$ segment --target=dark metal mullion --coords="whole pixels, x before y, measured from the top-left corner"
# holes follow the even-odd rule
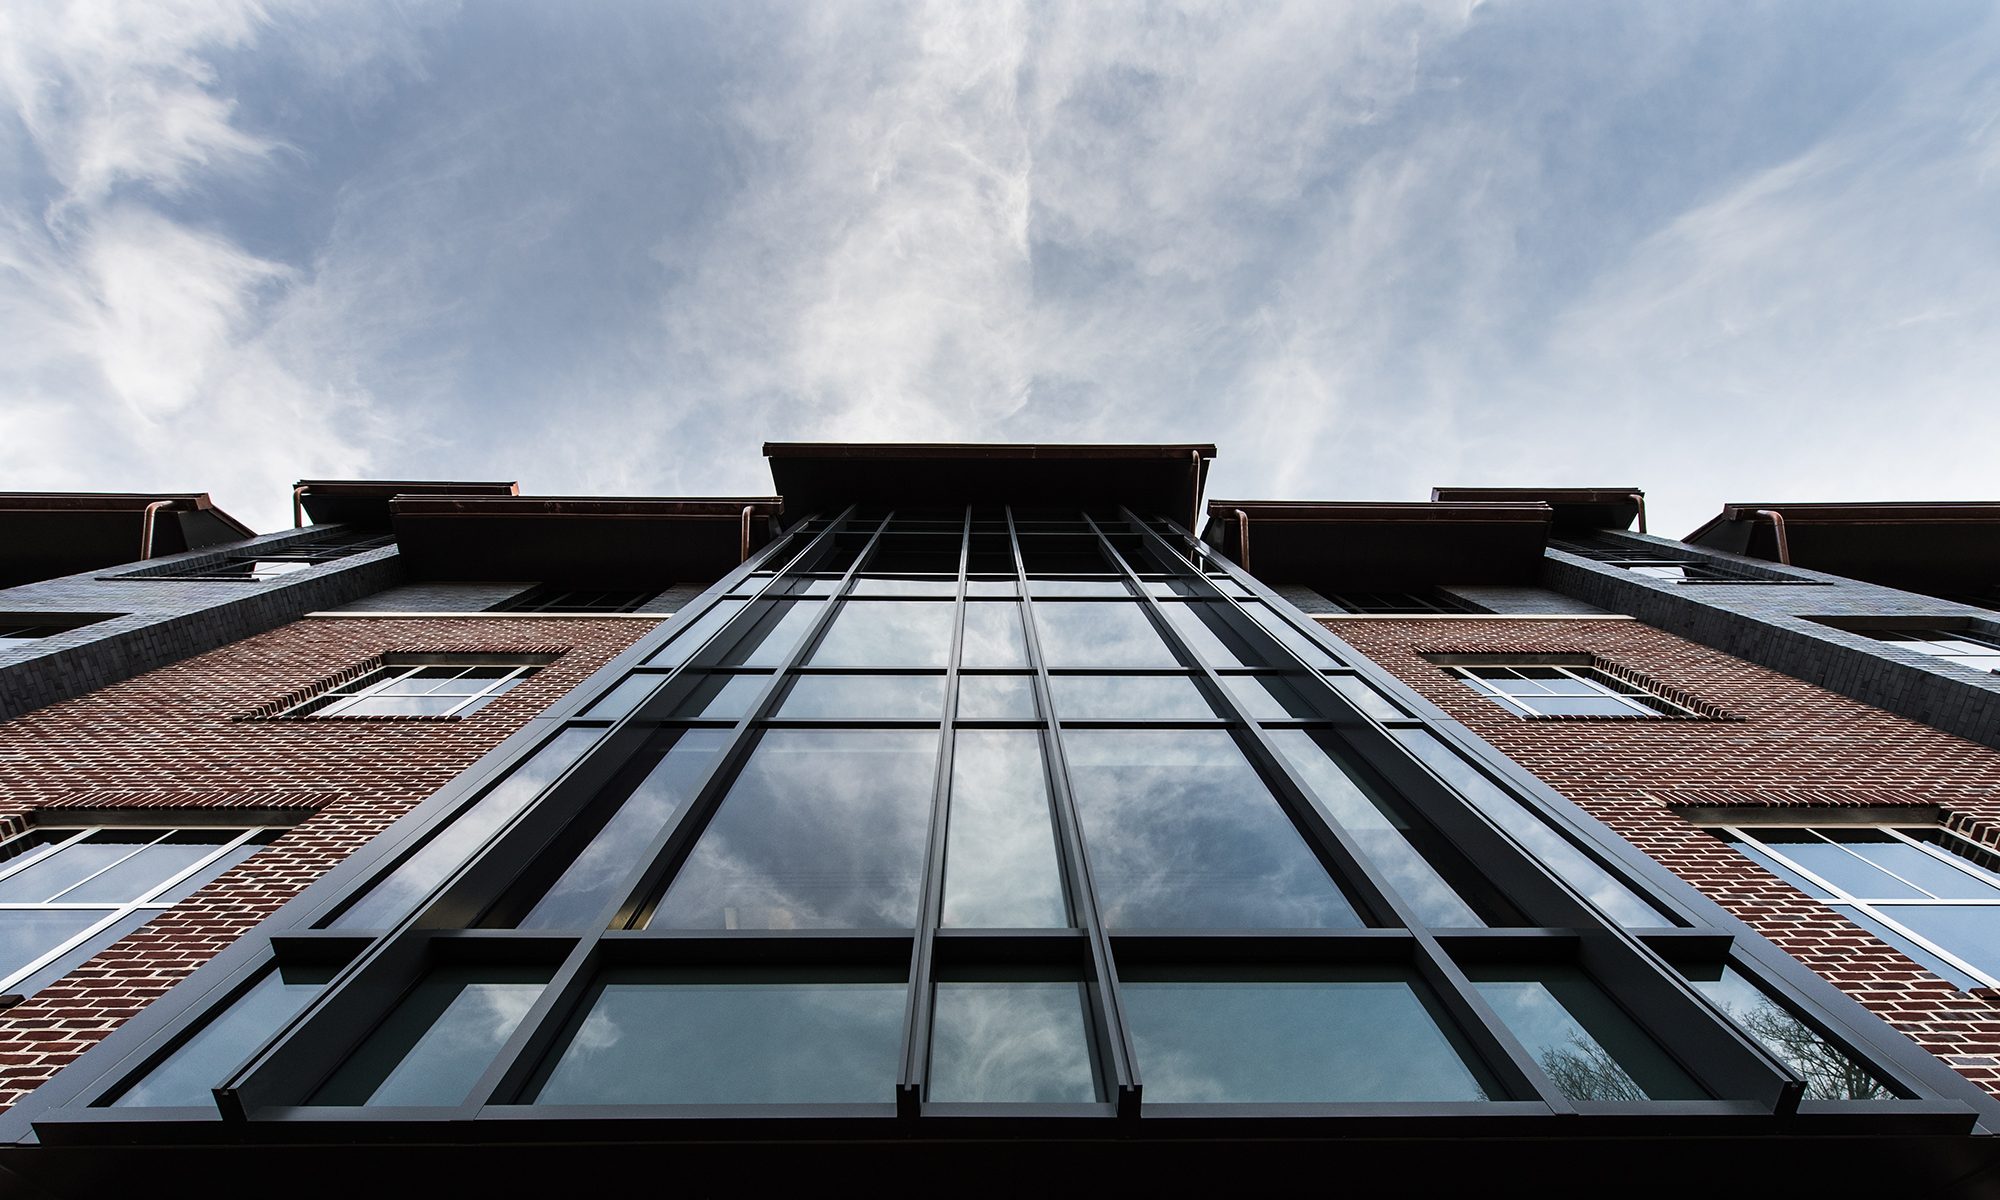
[[[773,667],[766,683],[741,717],[733,723],[730,740],[718,754],[705,782],[674,827],[657,837],[628,891],[607,908],[603,925],[632,927],[643,918],[649,919],[658,893],[706,827],[720,801],[754,746],[761,722],[775,709],[777,698],[789,684],[789,672],[812,654],[851,588],[853,579],[883,534],[894,514],[883,518],[842,576],[838,588],[824,600],[791,600],[795,603],[818,603],[822,608],[784,659]],[[845,513],[827,532],[836,533],[847,518]],[[769,584],[774,585],[785,576],[775,574]]]
[[[1090,946],[1092,1008],[1105,1079],[1113,1092],[1119,1116],[1138,1117],[1142,1098],[1142,1084],[1123,1014],[1109,937],[1102,924],[1080,821],[1072,793],[1049,684],[1049,674],[1040,647],[1020,541],[1010,506],[1006,511],[1010,546],[1014,559],[1025,640],[1037,700],[1042,716],[1040,727],[1045,749],[1045,770],[1050,786],[1074,919],[1084,930]]]
[[[955,722],[967,587],[967,573],[972,508],[967,506],[963,520],[951,648],[947,664],[945,693],[924,876],[909,974],[902,1064],[896,1088],[898,1115],[909,1117],[919,1116],[926,1086],[932,1010],[931,995],[936,931],[940,924],[955,738]]]
[[[1213,667],[1176,635],[1156,598],[1140,589],[1150,617],[1174,650],[1200,674],[1205,690],[1242,732],[1253,763],[1267,781],[1277,784],[1278,797],[1323,863],[1362,893],[1362,899],[1412,933],[1417,971],[1491,1070],[1517,1095],[1531,1095],[1560,1113],[1575,1111],[1526,1050],[1478,994],[1467,977],[1419,917],[1342,827],[1321,811],[1310,790],[1256,720],[1243,713]],[[1169,550],[1164,538],[1128,509],[1120,508],[1129,525]]]

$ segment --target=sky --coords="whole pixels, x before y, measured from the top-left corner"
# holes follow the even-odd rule
[[[1685,534],[1731,500],[1995,499],[2000,381],[2000,9],[1950,0],[1207,4],[666,2],[31,0],[0,6],[0,489],[201,490],[259,530],[285,527],[296,478],[519,479],[526,494],[768,494],[762,440],[1214,441],[1213,498],[1422,500],[1434,484],[1642,486],[1656,533]]]

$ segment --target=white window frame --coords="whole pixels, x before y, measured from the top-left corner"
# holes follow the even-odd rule
[[[1444,665],[1444,669],[1478,692],[1519,716],[1550,719],[1588,717],[1582,714],[1540,712],[1532,706],[1533,695],[1523,697],[1492,686],[1477,672],[1508,671],[1518,677],[1523,668],[1557,671],[1575,685],[1573,689],[1551,694],[1566,697],[1589,696],[1616,699],[1629,711],[1621,714],[1601,714],[1651,718],[1695,716],[1699,714],[1640,685],[1617,677],[1597,666],[1580,663],[1523,661]]]
[[[1930,955],[1959,970],[1982,987],[2000,987],[2000,976],[1981,970],[1948,949],[1910,929],[1890,915],[1898,906],[1963,906],[1995,909],[1995,919],[2000,921],[2000,897],[1990,899],[1941,898],[1934,896],[1921,886],[1858,854],[1854,857],[1930,898],[1871,899],[1857,896],[1804,867],[1756,835],[1759,829],[1802,829],[1818,834],[1831,845],[1841,845],[1824,835],[1824,829],[1869,830],[1889,834],[1897,840],[1916,847],[1940,861],[2000,889],[2000,874],[1933,842],[1911,836],[1905,830],[1918,830],[1945,840],[1962,843],[1981,853],[1992,854],[1992,850],[1951,831],[1934,825],[1873,823],[1844,824],[1774,823],[1766,825],[1710,825],[1748,843],[1830,895],[1811,898],[1838,913],[1855,909]]]
[[[160,913],[174,907],[174,903],[157,900],[231,851],[265,833],[282,832],[283,826],[254,826],[183,824],[175,825],[142,825],[41,826],[0,842],[0,848],[36,834],[63,834],[37,849],[0,863],[0,880],[5,880],[98,832],[154,831],[158,835],[148,841],[134,844],[131,851],[66,888],[62,894],[69,894],[175,833],[201,829],[236,830],[236,837],[216,844],[212,852],[156,886],[137,899],[123,902],[64,903],[59,899],[38,902],[0,901],[0,911],[103,911],[103,917],[18,970],[0,978],[0,994],[9,991],[136,912]]]
[[[1869,628],[1856,631],[1884,644],[1977,671],[2000,673],[2000,637],[1974,630],[1933,627],[1914,628]],[[1945,641],[1960,641],[1986,647],[1986,653],[1968,654],[1946,649],[1936,644]]]
[[[331,717],[396,717],[437,720],[454,719],[481,708],[544,665],[545,661],[526,662],[518,655],[453,655],[445,656],[413,656],[384,663],[356,678],[319,692],[276,715],[307,720]],[[358,712],[352,711],[370,698],[388,698],[387,687],[427,669],[461,667],[460,676],[438,680],[431,691],[462,678],[465,668],[511,667],[507,674],[491,678],[477,691],[464,695],[459,703],[440,713],[411,714]],[[430,692],[393,693],[400,699],[424,695]],[[339,697],[329,703],[329,695]]]

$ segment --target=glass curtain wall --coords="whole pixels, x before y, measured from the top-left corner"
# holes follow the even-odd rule
[[[1130,512],[980,508],[850,512],[805,521],[749,569],[676,618],[618,678],[601,680],[562,731],[284,943],[345,965],[286,973],[279,1005],[276,966],[181,1028],[94,1103],[201,1105],[188,1046],[225,1111],[303,1119],[322,1109],[569,1115],[626,1110],[909,1116],[973,1106],[1087,1118],[1209,1106],[1222,1110],[1569,1111],[1599,1103],[1788,1102],[1799,1082],[1644,946],[1695,932],[1463,762],[1459,781],[1435,761],[1444,747],[1301,619],[1252,590],[1173,524]],[[250,1058],[225,1069],[204,1024],[225,1024]],[[1683,957],[1727,957],[1710,934]]]

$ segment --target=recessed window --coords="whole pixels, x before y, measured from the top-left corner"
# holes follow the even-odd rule
[[[193,581],[266,581],[309,569],[322,559],[272,558],[231,558],[216,562],[197,564],[156,577]]]
[[[1447,670],[1475,690],[1521,717],[1677,717],[1697,715],[1692,710],[1588,663],[1553,663],[1525,660],[1518,665],[1494,663],[1444,664]]]
[[[1718,583],[1813,584],[1819,581],[1760,575],[1737,567],[1692,559],[1647,554],[1644,548],[1593,538],[1589,539],[1550,539],[1549,547],[1652,578],[1679,583]]]
[[[0,617],[0,642],[39,640],[89,625],[106,618],[98,615],[35,615],[30,616]]]
[[[2000,636],[1966,630],[1927,628],[1923,629],[1861,629],[1857,632],[1898,647],[1978,670],[2000,672]]]
[[[1435,588],[1412,591],[1342,591],[1321,593],[1340,611],[1356,614],[1398,614],[1477,613],[1483,610]]]
[[[494,606],[490,611],[557,613],[626,613],[636,611],[659,595],[658,590],[603,589],[571,589],[541,585]]]
[[[276,830],[237,828],[40,828],[0,844],[0,993],[30,994],[62,977],[106,947],[254,853]]]
[[[447,719],[469,715],[519,684],[547,661],[547,656],[515,657],[425,655],[398,661],[387,655],[382,666],[333,687],[277,715],[294,718],[367,717],[421,717]]]
[[[1942,830],[1880,826],[1772,827],[1724,826],[1711,832],[1777,875],[1883,939],[1935,973],[1963,987],[2000,987],[2000,880],[1993,852]]]

